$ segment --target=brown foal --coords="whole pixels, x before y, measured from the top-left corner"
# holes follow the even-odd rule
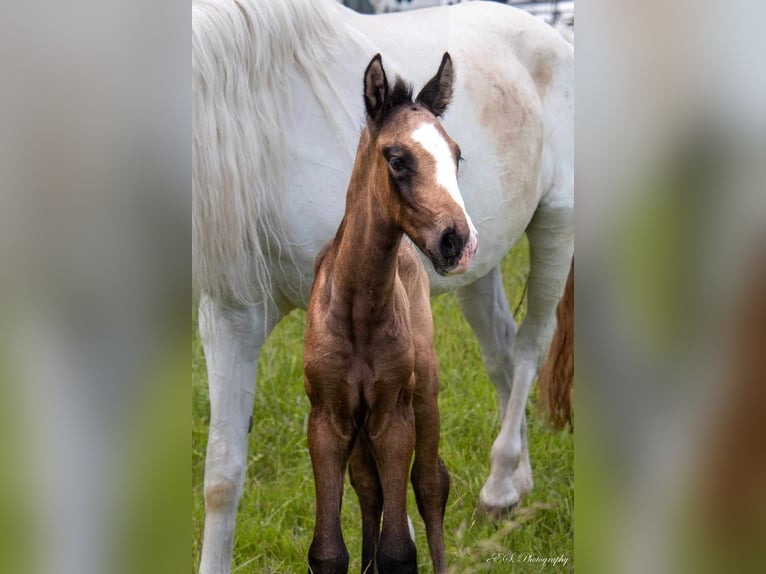
[[[450,103],[454,73],[451,58],[445,53],[438,71],[413,102],[411,89],[399,77],[390,88],[379,54],[372,59],[363,76],[367,124],[361,136],[347,195],[345,214],[336,235],[322,250],[315,263],[316,276],[307,312],[304,365],[305,387],[311,403],[308,438],[316,489],[316,518],[314,536],[309,552],[309,568],[314,574],[347,573],[349,558],[341,533],[340,510],[346,465],[361,506],[363,530],[362,572],[407,573],[417,572],[416,549],[409,532],[406,505],[407,479],[414,451],[411,478],[419,510],[425,523],[435,573],[447,572],[443,536],[443,516],[449,489],[449,475],[438,454],[440,424],[437,400],[439,378],[426,270],[411,243],[402,240],[405,233],[441,274],[465,272],[477,248],[477,233],[465,211],[457,186],[458,148],[437,120]]]

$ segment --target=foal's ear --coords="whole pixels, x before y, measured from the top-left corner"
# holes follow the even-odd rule
[[[378,53],[373,58],[366,68],[364,76],[364,98],[367,115],[374,123],[378,121],[385,102],[389,94],[389,87],[385,72],[383,68],[381,55]]]
[[[450,103],[453,92],[454,70],[451,58],[448,52],[445,52],[437,74],[423,87],[415,100],[430,110],[435,116],[440,117],[446,110]]]

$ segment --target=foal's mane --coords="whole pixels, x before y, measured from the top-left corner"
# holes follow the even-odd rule
[[[340,101],[324,66],[338,42],[346,36],[346,29],[334,2],[311,0],[199,0],[192,3],[192,184],[193,190],[192,235],[193,282],[196,293],[203,291],[217,301],[250,305],[261,303],[256,294],[270,294],[269,256],[284,251],[289,258],[289,247],[283,244],[283,224],[279,217],[279,193],[284,183],[284,116],[289,107],[289,79],[294,69],[306,80],[331,121]]]

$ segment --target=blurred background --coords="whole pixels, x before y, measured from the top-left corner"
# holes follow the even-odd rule
[[[766,4],[756,0],[582,0],[578,2],[577,65],[577,201],[576,562],[581,572],[761,572],[766,564],[765,332],[766,258],[766,76],[764,72]],[[188,414],[190,410],[187,312],[190,302],[189,16],[186,1],[7,3],[0,24],[0,437],[4,456],[0,478],[0,572],[176,572],[188,568]]]
[[[613,2],[578,2],[576,150],[576,204],[578,265],[576,281],[577,425],[576,435],[576,544],[578,565],[583,572],[762,572],[766,529],[766,483],[763,415],[766,374],[763,359],[765,337],[766,195],[766,82],[759,56],[766,47],[762,30],[766,6],[761,2],[720,2],[696,0]]]
[[[337,0],[345,5],[359,12],[369,14],[376,14],[403,11],[436,6],[448,6],[471,0]],[[572,19],[574,14],[574,0],[528,0],[524,1],[514,0],[492,0],[497,2],[512,5],[525,10],[540,17],[552,25],[556,24],[561,19]]]

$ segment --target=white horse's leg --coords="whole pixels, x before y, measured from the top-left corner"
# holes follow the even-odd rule
[[[500,268],[496,267],[483,277],[458,291],[457,295],[461,310],[476,336],[480,346],[485,367],[489,377],[497,392],[501,419],[504,417],[511,391],[513,369],[512,354],[517,332],[517,327],[510,310],[504,290]]]
[[[505,415],[513,382],[513,368],[512,353],[516,339],[517,327],[509,307],[503,286],[500,268],[496,267],[489,273],[472,284],[458,291],[458,298],[463,314],[474,331],[481,349],[485,367],[498,395],[501,422]],[[518,471],[513,474],[514,487],[520,496],[530,491],[533,486],[527,441],[526,414],[522,416],[521,437],[521,453]]]
[[[555,324],[555,310],[565,284],[573,251],[573,210],[569,207],[555,207],[540,205],[527,229],[530,251],[529,295],[527,315],[518,332],[513,355],[513,380],[510,399],[502,423],[501,430],[492,447],[490,476],[481,491],[480,500],[483,506],[494,511],[510,508],[518,503],[521,493],[532,486],[532,475],[526,448],[526,427],[525,412],[527,397],[540,362],[547,351]]]
[[[259,352],[268,335],[282,316],[276,308],[260,306],[237,310],[227,309],[203,295],[200,302],[199,331],[206,358],[211,413],[207,448],[204,486],[206,515],[200,570],[200,574],[228,574],[231,570],[234,531],[238,504],[244,486],[249,425],[252,412]]]

